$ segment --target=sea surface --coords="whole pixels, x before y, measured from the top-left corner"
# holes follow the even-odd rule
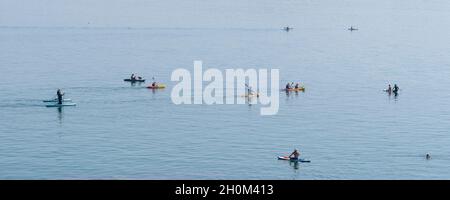
[[[146,15],[154,20],[146,24],[96,26],[92,25],[32,26],[9,25],[0,27],[0,179],[300,179],[450,179],[450,11],[450,2],[441,0],[386,1],[326,0],[313,1],[273,0],[251,1],[195,1],[191,4],[173,0],[166,3],[160,2]],[[171,90],[176,83],[170,80],[171,72],[179,67],[193,70],[194,60],[203,60],[203,68],[217,68],[222,70],[230,68],[280,69],[280,87],[291,81],[304,83],[306,92],[288,94],[280,92],[280,106],[278,114],[270,116],[260,116],[261,105],[175,105],[170,98]],[[57,88],[62,88],[67,97],[77,103],[77,107],[47,108],[42,100],[54,98]],[[277,156],[287,155],[297,147],[303,157],[312,163],[295,163],[277,160]],[[135,72],[147,79],[146,83],[133,85],[123,81]],[[145,88],[153,78],[167,85],[166,89],[153,91]],[[397,97],[383,92],[388,84],[398,84],[401,89]],[[173,8],[174,17],[164,17],[168,11],[157,7]],[[285,26],[295,27],[289,32],[281,30]],[[350,26],[357,27],[358,31],[347,31]],[[432,156],[431,160],[424,159],[427,152]]]

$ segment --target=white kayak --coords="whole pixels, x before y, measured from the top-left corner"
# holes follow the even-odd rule
[[[46,107],[59,107],[72,106],[76,106],[76,103],[65,103],[61,104],[56,104],[46,105]]]
[[[44,103],[49,103],[58,102],[58,99],[53,99],[49,100],[43,100]],[[73,100],[69,99],[63,99],[63,102],[70,102]]]
[[[286,160],[294,162],[311,162],[311,161],[299,158],[291,158],[287,156],[278,156],[278,160]]]

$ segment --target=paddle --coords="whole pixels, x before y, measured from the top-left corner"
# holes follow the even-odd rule
[[[245,85],[246,89],[249,89],[253,94],[254,92],[251,88],[251,87],[246,84]]]
[[[252,90],[251,87],[246,84],[245,83],[245,87],[250,90],[250,91],[253,95],[255,92],[258,98],[259,96],[259,94]],[[249,97],[251,94],[248,94]]]

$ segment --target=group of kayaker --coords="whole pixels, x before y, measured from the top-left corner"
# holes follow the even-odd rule
[[[290,82],[292,83],[287,83],[285,87],[286,90],[293,89],[299,89],[300,88],[300,84],[298,83],[295,84],[295,86],[294,86],[294,82]]]
[[[125,79],[125,81],[129,81],[133,83],[136,82],[145,82],[145,78],[144,80],[141,76],[137,76],[134,74],[132,74],[130,78],[131,79]],[[156,89],[166,87],[163,84],[161,85],[154,81],[155,79],[154,77],[152,78],[153,82],[148,86],[146,87],[149,88]]]
[[[142,77],[140,76],[136,76],[135,74],[131,74],[130,80],[134,81],[137,80],[142,80]]]
[[[398,88],[397,84],[394,84],[394,87],[391,87],[390,83],[388,86],[388,89],[386,89],[386,92],[390,93],[388,94],[392,93],[397,94],[399,90],[399,86]]]

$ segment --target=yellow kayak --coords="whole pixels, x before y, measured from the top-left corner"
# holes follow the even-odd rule
[[[305,91],[305,87],[300,87],[298,88],[284,89],[281,90],[284,91],[288,91],[286,92],[297,91]]]
[[[152,85],[147,86],[147,88],[152,89],[164,89],[166,86],[163,84],[156,84],[156,86],[152,86]]]

